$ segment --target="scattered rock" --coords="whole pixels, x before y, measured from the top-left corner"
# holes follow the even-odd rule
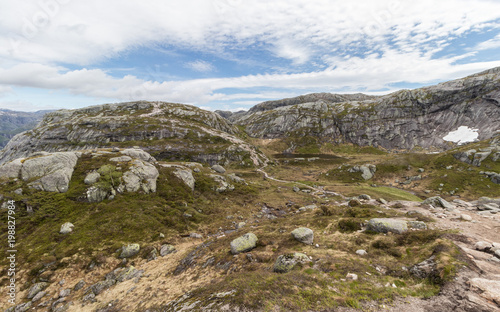
[[[59,297],[61,298],[68,297],[71,293],[71,289],[64,289],[59,292]]]
[[[358,199],[363,200],[371,200],[371,197],[370,196],[366,194],[361,194],[363,195],[359,195],[358,198]]]
[[[438,196],[434,196],[436,197],[432,197],[428,198],[421,203],[424,204],[428,204],[432,205],[436,207],[441,207],[447,209],[453,209],[455,208],[454,205],[450,204],[449,202]]]
[[[346,275],[346,279],[349,280],[358,280],[358,275],[353,273],[349,273]]]
[[[246,224],[246,222],[240,222],[236,225],[236,229],[240,229],[244,227]]]
[[[485,252],[490,250],[493,247],[492,244],[484,241],[479,241],[475,243],[474,247],[476,250],[483,251]]]
[[[310,260],[305,254],[301,253],[294,253],[290,254],[280,255],[277,259],[274,265],[273,270],[274,272],[281,273],[286,273],[290,271],[299,263],[304,264],[304,263],[308,263]]]
[[[177,251],[173,245],[167,244],[165,244],[161,246],[160,251],[160,256],[162,256],[162,257],[172,253],[175,253]]]
[[[72,232],[74,227],[73,223],[67,222],[61,225],[60,234],[67,234]]]
[[[367,254],[366,250],[359,249],[361,250],[357,250],[356,253],[358,255],[363,256],[367,255]]]
[[[434,277],[437,273],[437,265],[435,261],[435,256],[431,256],[430,258],[419,263],[409,268],[410,273],[417,277],[422,278]]]
[[[183,169],[176,169],[173,174],[178,178],[184,182],[191,190],[194,190],[195,184],[195,180],[193,176],[192,171],[187,169],[181,170]]]
[[[300,188],[296,186],[294,186],[293,189],[294,192],[299,192],[300,190]]]
[[[461,214],[460,217],[462,220],[467,221],[472,221],[472,217],[469,215],[465,214]]]
[[[301,211],[313,210],[317,208],[317,205],[313,204],[309,205],[307,205],[299,208],[298,210]]]
[[[110,158],[109,161],[114,162],[128,162],[132,160],[132,158],[128,156],[120,156],[118,157]]]
[[[30,299],[34,298],[38,293],[42,291],[49,286],[49,284],[45,282],[41,282],[34,284],[28,291],[27,298]]]
[[[32,299],[32,302],[35,302],[39,300],[47,294],[47,292],[43,291],[38,292]]]
[[[219,193],[227,191],[231,191],[234,190],[234,185],[227,183],[225,177],[218,175],[213,175],[213,174],[209,176],[213,179],[213,180],[219,184],[219,186],[215,187],[214,190]]]
[[[96,183],[100,178],[100,174],[96,171],[92,171],[85,177],[84,182],[85,184],[90,185]]]
[[[215,165],[214,165],[210,168],[213,170],[217,172],[217,173],[221,173],[222,174],[226,172],[225,168],[224,168],[221,166],[217,164]]]
[[[291,232],[292,236],[298,241],[305,244],[309,245],[313,245],[314,234],[312,230],[308,228],[304,227],[301,227],[296,229]]]
[[[367,230],[376,232],[383,233],[391,232],[400,234],[406,232],[408,229],[408,225],[407,221],[395,219],[387,218],[375,218],[368,221]]]
[[[428,228],[426,223],[421,221],[408,221],[408,227],[414,229],[422,230],[426,230]]]
[[[384,205],[387,205],[388,203],[385,199],[381,198],[379,198],[378,201],[379,202]]]
[[[204,236],[198,233],[190,233],[189,237],[192,238],[198,239],[202,239],[203,237]]]
[[[360,172],[362,173],[362,177],[364,180],[368,180],[371,179],[376,171],[376,166],[371,164],[366,165],[356,166],[355,166],[347,170],[352,173],[356,172]]]
[[[352,207],[357,207],[361,205],[362,203],[358,200],[360,199],[351,199],[348,203],[349,206]]]
[[[256,235],[252,233],[248,233],[238,238],[237,238],[230,243],[231,251],[232,254],[236,254],[249,251],[255,248],[257,243],[258,239]]]
[[[123,258],[129,258],[134,256],[138,254],[140,250],[140,245],[138,244],[131,244],[122,246],[122,250],[120,256],[118,257]]]
[[[108,196],[108,191],[105,190],[99,187],[93,186],[92,186],[87,189],[86,194],[86,195],[88,202],[92,203],[96,203],[101,202],[107,198]]]
[[[86,284],[84,280],[80,280],[73,288],[73,292],[74,290],[75,292],[83,288],[85,285]]]

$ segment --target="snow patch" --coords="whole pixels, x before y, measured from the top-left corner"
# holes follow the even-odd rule
[[[456,131],[452,131],[448,133],[444,138],[443,136],[443,140],[448,141],[450,141],[459,144],[459,145],[477,140],[478,136],[479,136],[478,131],[478,129],[473,129],[466,126],[460,126]]]

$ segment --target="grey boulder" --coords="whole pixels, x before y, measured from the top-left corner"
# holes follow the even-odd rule
[[[312,230],[308,228],[304,227],[301,227],[296,229],[291,232],[292,236],[298,241],[305,244],[309,245],[313,245],[314,234]]]
[[[406,232],[408,229],[408,225],[407,221],[389,218],[375,218],[368,221],[367,230],[368,230],[380,233],[384,233],[391,232],[400,234]]]
[[[301,253],[294,253],[290,254],[280,255],[277,259],[273,267],[273,271],[277,273],[286,273],[292,270],[296,265],[300,263],[303,264],[308,262],[311,260],[305,254]]]
[[[252,233],[248,233],[244,235],[237,238],[230,243],[231,253],[234,254],[238,254],[240,253],[249,251],[255,248],[257,243],[258,239],[256,235]]]
[[[125,246],[123,246],[119,257],[122,258],[129,258],[134,256],[138,254],[140,250],[140,245],[138,244],[130,244]]]
[[[67,222],[61,225],[60,234],[67,234],[72,232],[74,227],[73,223]]]

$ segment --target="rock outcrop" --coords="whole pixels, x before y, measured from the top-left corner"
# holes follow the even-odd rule
[[[404,149],[423,148],[444,150],[454,146],[453,142],[443,139],[461,127],[467,127],[476,134],[478,140],[490,139],[500,128],[500,67],[470,76],[428,87],[412,90],[402,90],[381,97],[351,96],[330,95],[317,98],[313,95],[259,104],[244,114],[230,115],[229,119],[243,127],[250,136],[260,138],[279,138],[299,136],[313,136],[324,142],[341,143],[352,143],[364,146],[368,145],[390,149]]]

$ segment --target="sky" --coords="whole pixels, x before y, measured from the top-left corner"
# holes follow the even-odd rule
[[[221,109],[235,111],[249,108],[263,101],[291,97],[314,92],[386,94],[401,89],[415,88],[462,77],[500,65],[500,0],[358,0],[348,1],[326,0],[167,0],[0,0],[0,108],[27,111],[64,108],[71,109],[97,104],[147,100],[190,104],[211,110]]]

